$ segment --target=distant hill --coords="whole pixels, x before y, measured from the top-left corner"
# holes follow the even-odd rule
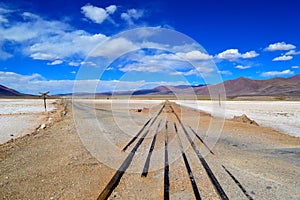
[[[119,96],[134,95],[138,96],[145,95],[172,95],[176,94],[184,95],[195,94],[199,96],[209,96],[209,91],[219,91],[219,88],[223,88],[222,84],[223,84],[226,92],[227,97],[257,96],[300,96],[300,75],[298,75],[288,78],[275,78],[264,80],[254,80],[243,77],[233,80],[229,80],[219,84],[213,85],[203,85],[191,86],[187,85],[169,86],[160,86],[150,89],[146,89],[130,91],[120,91],[112,92],[96,93],[95,96],[104,96],[108,97],[113,95],[114,96]],[[92,96],[95,94],[85,93],[81,93],[76,96]],[[63,94],[59,96],[70,96],[73,94]]]
[[[0,97],[11,96],[9,97],[16,96],[25,96],[25,94],[23,94],[17,91],[10,88],[6,87],[2,85],[0,85]]]
[[[266,80],[254,80],[243,77],[234,80],[230,80],[223,82],[226,91],[226,95],[230,97],[239,96],[291,96],[300,95],[300,75],[298,75],[288,78],[274,78]],[[222,85],[218,84],[216,85],[212,85],[195,90],[196,94],[201,96],[202,95],[209,95],[208,88],[212,90],[216,89]]]

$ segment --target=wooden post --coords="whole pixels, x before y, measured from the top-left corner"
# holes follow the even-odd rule
[[[44,100],[44,104],[45,112],[47,111],[46,104],[46,97],[50,96],[48,94],[51,92],[50,91],[43,93],[44,92],[39,92],[41,98],[42,96]]]

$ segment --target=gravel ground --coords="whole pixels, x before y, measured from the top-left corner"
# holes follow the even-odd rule
[[[148,113],[157,113],[160,108],[159,101],[148,105],[152,110],[145,109],[138,113],[136,109],[129,110],[121,103],[112,110],[110,102],[95,103],[95,110],[91,108],[91,104],[86,102],[76,102],[77,109],[71,111],[69,106],[66,115],[65,110],[59,109],[53,117],[54,122],[45,129],[31,135],[20,138],[0,146],[0,198],[5,199],[95,199],[111,179],[116,170],[121,164],[135,145],[137,141],[132,144],[125,153],[122,149],[152,115]],[[197,139],[193,137],[196,146],[204,156],[207,162],[229,199],[248,199],[224,169],[223,165],[237,179],[251,197],[255,199],[299,199],[300,154],[300,138],[290,136],[266,127],[261,127],[229,120],[224,121],[190,108],[181,108],[173,104],[176,113],[180,116],[190,135],[193,136],[188,127],[193,127],[210,147],[214,154],[209,153],[204,145]],[[169,140],[170,186],[170,199],[194,199],[194,194],[189,180],[190,176],[187,172],[175,133],[173,122],[178,125],[178,133],[182,141],[185,152],[200,193],[203,199],[219,199],[218,195],[201,163],[190,145],[172,112],[164,110],[145,139],[136,153],[127,173],[122,177],[118,186],[112,193],[110,199],[163,199],[163,181],[164,171],[163,167],[164,129],[159,129],[148,176],[144,178],[140,175],[152,140],[154,131],[161,119],[163,124],[166,120],[170,121],[168,136]],[[212,138],[218,135],[206,135],[207,131],[212,123],[212,119],[216,123],[223,124],[222,132],[219,138]],[[119,117],[117,126],[115,117]],[[218,139],[216,144],[210,142]]]

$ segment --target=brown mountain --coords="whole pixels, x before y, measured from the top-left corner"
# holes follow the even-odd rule
[[[237,79],[233,80],[229,80],[217,85],[208,85],[210,86],[200,88],[195,90],[197,95],[209,95],[208,88],[211,90],[218,90],[218,88],[221,88],[221,85],[224,84],[226,95],[230,97],[231,96],[300,96],[300,75],[298,75],[288,78],[274,78],[266,80],[252,80],[247,78],[241,77]]]
[[[96,96],[109,96],[116,95],[114,96],[139,95],[179,95],[177,94],[183,95],[196,94],[199,96],[209,96],[209,91],[218,94],[225,87],[226,95],[227,97],[250,96],[300,96],[300,74],[289,78],[275,78],[264,80],[254,80],[243,77],[233,80],[229,80],[219,84],[213,85],[205,85],[191,86],[187,85],[171,86],[160,86],[150,89],[146,89],[131,91],[121,91],[111,92],[97,93]],[[92,94],[85,93],[76,95],[83,96],[94,95]]]
[[[17,91],[10,88],[6,87],[2,85],[0,85],[0,97],[11,97],[22,96],[26,96],[26,94],[23,94]]]

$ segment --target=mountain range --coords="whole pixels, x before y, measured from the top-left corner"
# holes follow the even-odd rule
[[[23,94],[17,91],[10,88],[6,87],[2,85],[0,85],[0,97],[13,97],[22,96],[26,96],[26,94]]]
[[[247,96],[300,96],[300,75],[298,75],[288,78],[275,78],[264,80],[254,80],[243,77],[234,80],[230,80],[214,85],[204,85],[190,86],[186,85],[172,86],[159,86],[152,89],[146,89],[142,90],[115,92],[97,93],[96,95],[100,96],[125,95],[169,95],[178,94],[182,95],[195,94],[199,96],[209,96],[209,91],[213,91],[217,92],[224,87],[226,92],[226,96],[230,97]]]
[[[209,91],[217,91],[221,88],[223,88],[222,84],[223,84],[226,92],[226,96],[230,97],[247,96],[300,96],[300,74],[287,78],[275,78],[264,80],[253,80],[248,78],[242,77],[234,80],[230,80],[214,85],[204,85],[190,86],[186,85],[170,86],[159,86],[151,89],[147,89],[128,91],[121,91],[111,92],[97,93],[96,96],[106,96],[108,97],[114,95],[114,96],[129,95],[170,95],[179,94],[183,95],[196,94],[199,96],[209,96]],[[18,96],[28,96],[17,91],[4,86],[0,85],[0,97],[9,96],[7,97]],[[78,96],[87,96],[92,94],[84,93],[79,94],[75,94]],[[69,96],[73,94],[61,94],[60,96]]]

